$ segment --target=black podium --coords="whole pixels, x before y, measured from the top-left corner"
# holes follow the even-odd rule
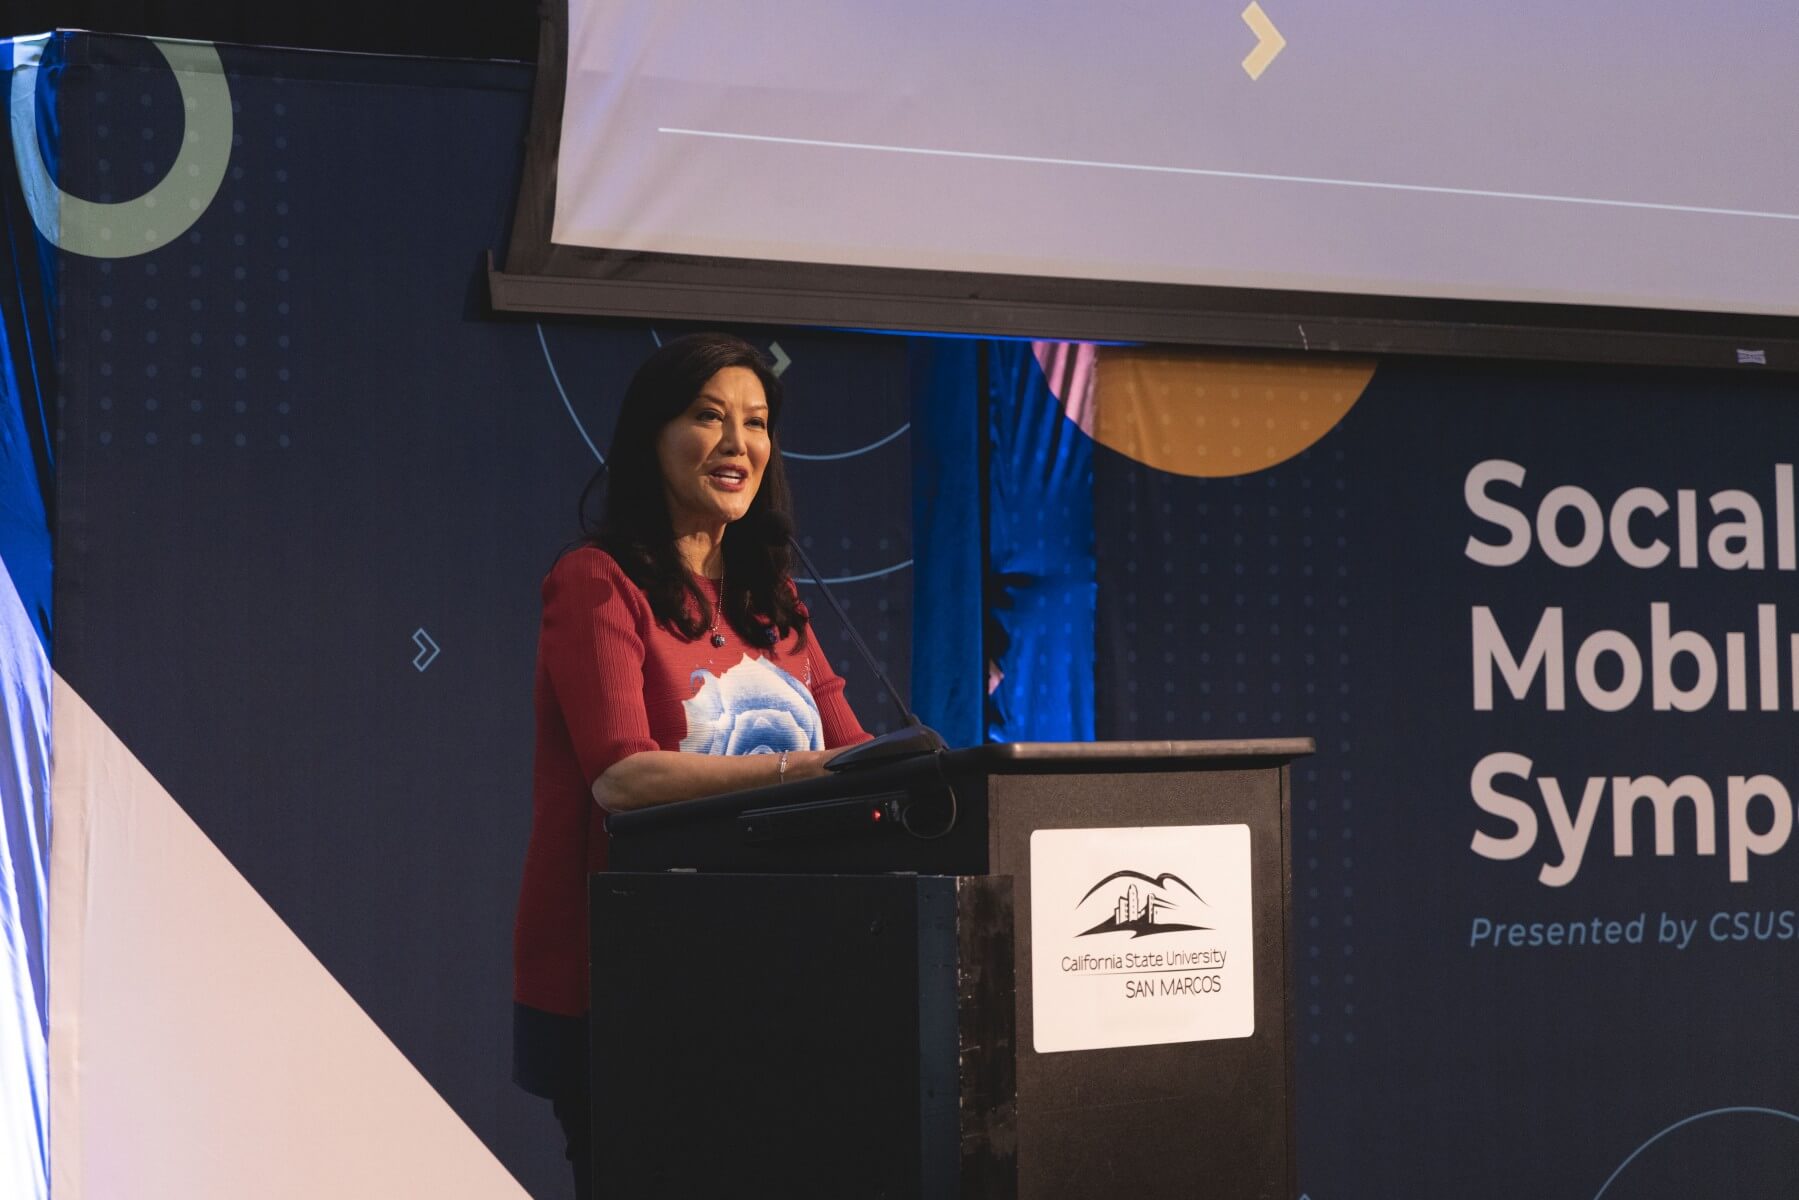
[[[851,773],[612,816],[611,872],[592,877],[594,1126],[600,1177],[611,1196],[1080,1197],[1151,1195],[1290,1198],[1295,1192],[1291,1031],[1289,761],[1313,751],[1310,739],[994,745],[936,754]]]

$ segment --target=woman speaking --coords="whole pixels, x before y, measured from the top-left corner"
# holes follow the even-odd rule
[[[834,750],[868,739],[842,696],[843,684],[818,646],[791,579],[785,533],[791,526],[789,493],[776,436],[782,401],[780,384],[755,347],[731,335],[697,334],[669,341],[641,365],[626,392],[605,466],[582,495],[583,541],[559,560],[545,579],[535,678],[534,815],[515,930],[515,1079],[530,1092],[550,1098],[564,1131],[580,1197],[591,1196],[587,1063],[588,955],[586,876],[608,862],[603,814],[820,775]],[[605,502],[597,523],[589,519],[585,502],[604,474]]]

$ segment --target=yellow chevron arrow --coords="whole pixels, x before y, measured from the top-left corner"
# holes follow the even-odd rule
[[[1279,32],[1258,3],[1253,0],[1240,16],[1258,38],[1258,44],[1242,62],[1242,67],[1253,81],[1258,79],[1265,70],[1285,47],[1287,41]]]

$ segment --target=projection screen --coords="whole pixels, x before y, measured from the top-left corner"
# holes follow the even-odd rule
[[[964,0],[787,0],[759,6],[717,0],[567,0],[565,67],[548,242],[575,250],[823,268],[805,279],[842,280],[830,267],[1012,279],[1020,296],[1056,298],[1028,281],[1149,285],[1150,292],[1086,292],[1114,305],[1240,292],[1404,299],[1799,318],[1799,156],[1790,153],[1792,119],[1799,110],[1799,8],[1750,1],[1514,0],[1502,6],[1399,0],[1349,6],[1324,0],[981,3]],[[1782,319],[1751,328],[1789,338],[1794,328]]]

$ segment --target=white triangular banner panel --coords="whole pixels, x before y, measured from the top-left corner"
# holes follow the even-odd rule
[[[124,745],[60,677],[54,691],[53,841],[51,859],[51,1146],[53,1193],[61,1200],[352,1200],[521,1198],[526,1192]]]

